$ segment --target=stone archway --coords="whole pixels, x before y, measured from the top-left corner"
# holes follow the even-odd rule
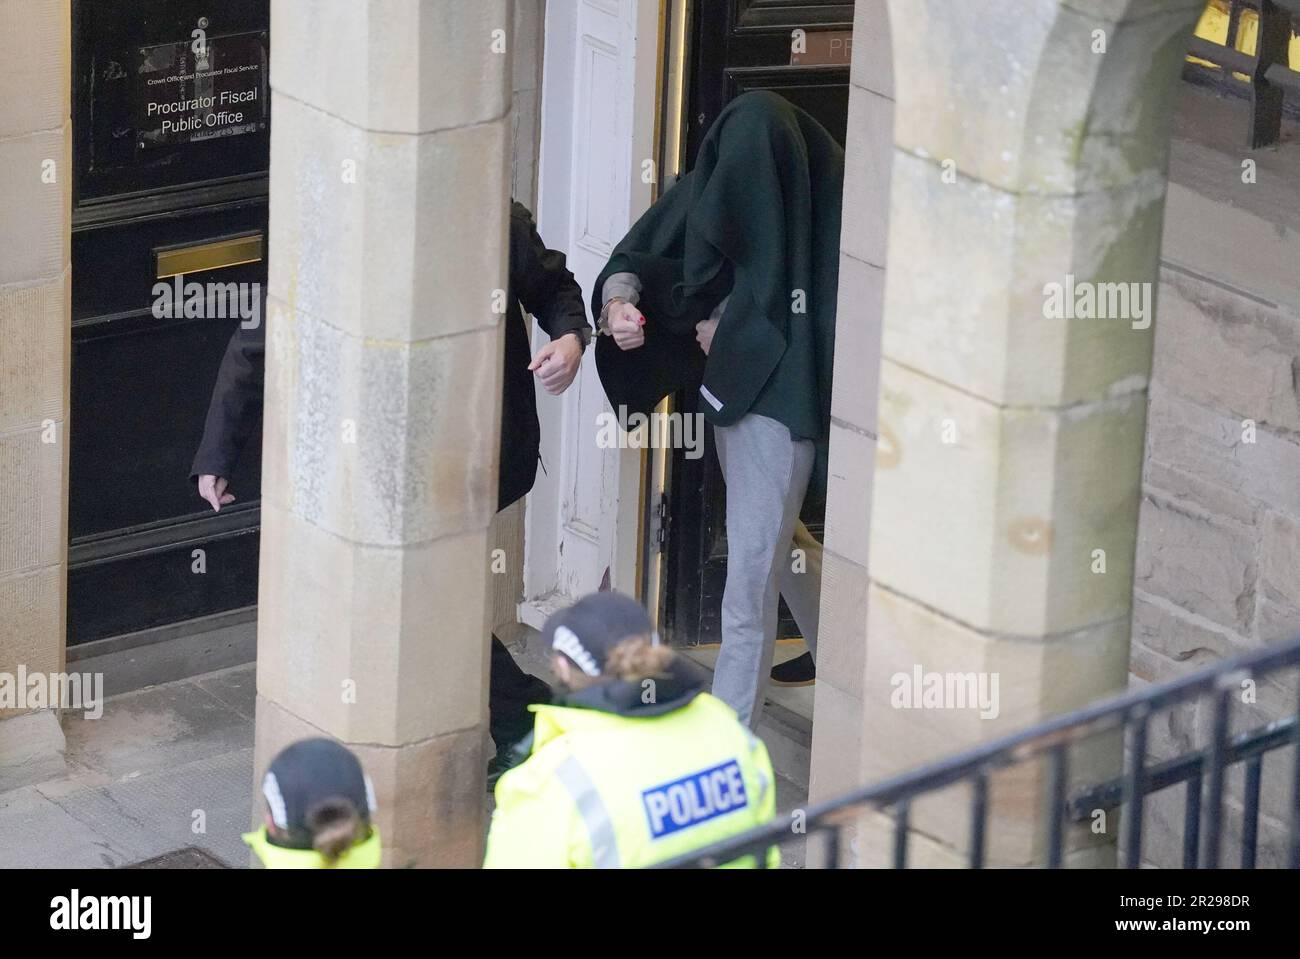
[[[883,321],[878,335],[872,324],[873,291],[854,276],[879,278],[850,261],[880,235],[880,216],[868,214],[875,167],[850,144],[838,343],[860,369],[879,335],[879,410],[836,385],[822,644],[833,650],[827,682],[819,675],[813,777],[815,798],[826,798],[831,763],[858,744],[838,725],[858,707],[859,782],[879,779],[1122,689],[1127,679],[1132,572],[1152,336],[1151,326],[1165,192],[1170,102],[1203,0],[890,0],[894,124]],[[925,671],[999,677],[997,714],[981,720],[976,709],[895,709],[893,677]],[[993,863],[1029,862],[1036,853],[1039,780],[1033,769],[994,785]],[[955,862],[965,839],[964,795],[952,795],[913,809],[917,862]],[[1127,310],[1052,316],[1045,290],[1132,293]],[[865,123],[880,92],[855,78],[850,109]],[[1080,770],[1118,762],[1116,742],[1079,758]],[[860,847],[864,864],[877,864],[882,836],[868,826]],[[1075,853],[1099,864],[1109,855],[1104,848]],[[863,488],[872,490],[871,522],[863,516]],[[880,11],[860,3],[860,18]]]

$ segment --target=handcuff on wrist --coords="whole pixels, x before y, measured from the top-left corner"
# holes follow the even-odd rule
[[[614,335],[609,325],[609,312],[612,306],[618,303],[630,303],[630,301],[621,296],[613,296],[603,306],[598,319],[597,327],[598,335]]]

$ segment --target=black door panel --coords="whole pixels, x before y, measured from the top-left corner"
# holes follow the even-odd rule
[[[68,642],[75,644],[242,607],[256,602],[260,436],[252,439],[231,482],[238,503],[214,515],[198,497],[188,477],[220,360],[240,318],[207,308],[202,316],[155,316],[155,283],[175,284],[158,261],[158,252],[240,237],[267,235],[269,150],[269,0],[73,0],[73,135],[72,336],[70,408]],[[222,267],[220,258],[181,277],[181,283],[266,284],[265,255],[260,260]]]
[[[190,466],[204,422],[211,386],[237,320],[156,320],[148,313],[74,329],[72,406],[75,416],[71,432],[71,479],[69,495],[69,533],[74,547],[83,537],[177,518],[208,509],[188,481]],[[260,494],[260,439],[255,439],[246,451],[231,485],[241,502],[256,500]]]

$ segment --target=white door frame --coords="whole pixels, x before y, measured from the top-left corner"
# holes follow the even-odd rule
[[[654,140],[657,92],[660,0],[551,0],[546,4],[537,215],[539,231],[547,245],[564,251],[588,302],[595,279],[618,241],[652,200],[653,176],[642,176],[643,163],[655,157]],[[561,398],[538,392],[543,468],[526,505],[524,598],[518,609],[520,621],[539,628],[551,612],[598,588],[608,567],[612,587],[633,595],[638,591],[642,466],[640,450],[597,448],[598,415],[610,409],[595,369],[594,349],[588,349],[579,378]],[[546,340],[544,331],[533,329],[534,351]]]

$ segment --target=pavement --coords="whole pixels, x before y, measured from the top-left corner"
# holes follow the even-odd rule
[[[125,866],[193,845],[229,866],[248,866],[248,851],[239,836],[250,828],[252,806],[255,667],[250,664],[106,698],[102,717],[90,720],[75,712],[64,715],[65,769],[53,778],[0,793],[0,868],[109,868]]]
[[[107,697],[101,717],[90,720],[75,712],[64,715],[66,746],[63,767],[50,769],[46,778],[8,789],[0,776],[0,868],[114,868],[133,865],[191,847],[206,853],[174,857],[175,865],[204,864],[208,856],[231,868],[248,868],[250,854],[240,838],[252,822],[255,665],[251,663]],[[777,807],[784,812],[807,802],[807,769],[785,769],[778,762]],[[545,655],[534,631],[527,630],[507,642],[522,667],[545,677]],[[774,742],[767,724],[759,730],[775,757],[789,755],[797,768],[803,754]],[[803,868],[803,840],[782,849],[784,867]]]

